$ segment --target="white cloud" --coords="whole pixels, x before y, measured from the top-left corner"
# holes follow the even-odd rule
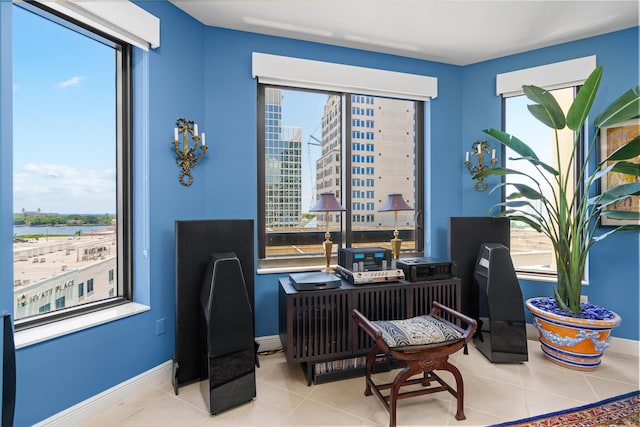
[[[81,80],[85,79],[85,77],[77,76],[75,76],[65,81],[59,82],[56,86],[61,89],[64,89],[70,87],[76,87],[80,85]]]
[[[72,177],[77,176],[77,172],[75,168],[70,166],[63,165],[59,165],[47,163],[28,163],[24,165],[24,170],[27,172],[39,175],[48,178],[59,178]]]
[[[115,197],[116,175],[113,169],[101,170],[94,169],[80,170],[72,166],[47,163],[28,163],[14,173],[14,210],[18,211],[22,208],[29,210],[41,209],[48,212],[67,213],[102,213],[115,211]]]

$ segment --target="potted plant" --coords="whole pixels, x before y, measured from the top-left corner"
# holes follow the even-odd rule
[[[640,164],[632,161],[640,152],[640,137],[636,137],[604,159],[595,160],[593,156],[600,129],[620,123],[637,116],[640,112],[640,87],[626,92],[594,118],[593,138],[583,161],[578,163],[575,154],[580,142],[580,134],[591,108],[602,77],[603,69],[600,65],[589,76],[571,104],[566,117],[552,93],[537,86],[523,86],[524,94],[534,103],[527,108],[535,118],[554,130],[556,148],[552,155],[556,157],[557,166],[543,163],[530,146],[516,137],[496,129],[489,129],[484,132],[519,155],[514,160],[527,162],[535,167],[535,173],[500,167],[491,168],[474,175],[474,179],[490,176],[519,175],[528,183],[498,183],[494,189],[508,185],[510,190],[504,202],[495,205],[501,211],[496,214],[527,225],[549,237],[557,266],[557,285],[553,290],[555,298],[532,298],[525,302],[534,317],[534,324],[539,330],[542,350],[548,359],[563,366],[583,370],[593,370],[599,365],[602,352],[609,346],[609,330],[620,323],[620,317],[616,313],[595,305],[580,302],[582,284],[589,251],[593,244],[617,232],[640,230],[639,224],[623,225],[604,230],[599,227],[599,219],[604,216],[620,219],[640,219],[640,212],[619,211],[610,209],[615,202],[640,195]],[[597,194],[597,183],[609,171],[632,175],[631,182],[619,185]],[[561,163],[558,131],[566,128],[574,132],[573,145],[570,158]],[[572,191],[573,170],[585,185]],[[568,322],[575,325],[568,331],[559,330],[559,324]]]

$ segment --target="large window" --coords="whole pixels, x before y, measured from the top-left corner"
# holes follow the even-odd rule
[[[284,265],[321,264],[322,244],[328,226],[332,234],[334,256],[339,247],[390,247],[394,229],[399,229],[403,253],[420,254],[423,249],[422,234],[415,231],[421,227],[415,219],[422,210],[423,168],[423,125],[424,107],[422,102],[366,95],[302,90],[259,84],[258,126],[259,144],[259,254],[261,266]],[[346,211],[318,215],[310,211],[321,193],[334,193]],[[379,212],[389,194],[400,193],[409,206],[416,208],[411,211],[399,211],[396,219],[394,212]]]
[[[130,231],[131,107],[131,46],[39,7],[34,3],[21,3],[13,7],[13,112],[14,310],[17,328],[28,327],[129,300],[131,295]]]
[[[542,162],[558,168],[558,160],[551,154],[556,152],[554,131],[534,118],[528,110],[526,106],[532,102],[523,95],[504,98],[505,131],[517,137],[532,147]],[[551,241],[545,235],[534,230],[523,223],[511,221],[511,246],[510,251],[514,266],[518,272],[540,274],[555,275],[556,268]],[[566,114],[575,96],[576,88],[571,87],[551,91]],[[525,161],[510,159],[518,156],[508,148],[503,157],[507,168],[522,170],[529,166],[527,172],[536,177],[535,168]],[[573,132],[567,128],[559,132],[560,145],[568,148],[561,154],[560,162],[569,161],[574,138]],[[529,181],[516,175],[507,175],[506,182],[511,183],[521,182],[531,185]],[[582,159],[582,143],[579,148],[573,163]],[[544,191],[551,193],[552,187],[547,187]],[[573,185],[579,185],[575,176]],[[548,182],[555,182],[548,175]],[[509,186],[507,186],[505,197],[509,192]],[[544,212],[543,208],[539,205],[538,210]],[[540,178],[541,184],[546,181]]]

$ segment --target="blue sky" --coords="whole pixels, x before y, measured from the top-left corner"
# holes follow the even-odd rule
[[[302,127],[302,206],[302,212],[307,212],[315,203],[315,160],[321,156],[321,147],[316,145],[317,141],[310,137],[310,135],[322,141],[322,118],[328,95],[301,91],[288,91],[282,90],[282,126]]]
[[[115,213],[116,164],[115,159],[115,92],[114,49],[46,20],[18,7],[13,7],[13,134],[14,212],[39,210],[43,212],[70,213]]]

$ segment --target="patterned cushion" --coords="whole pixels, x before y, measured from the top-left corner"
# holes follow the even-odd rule
[[[403,348],[410,349],[431,347],[435,347],[457,341],[463,339],[463,335],[459,331],[428,315],[424,315],[408,319],[387,321],[375,321],[371,322],[381,330],[383,339],[390,348]]]

